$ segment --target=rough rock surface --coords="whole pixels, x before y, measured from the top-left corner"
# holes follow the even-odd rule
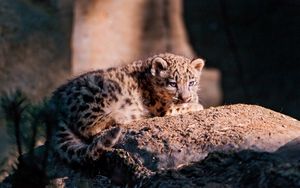
[[[298,160],[300,156],[300,121],[259,106],[238,104],[207,109],[200,112],[186,114],[175,117],[156,118],[135,122],[124,126],[123,137],[117,146],[118,150],[106,153],[97,164],[93,164],[82,167],[70,167],[61,161],[57,161],[54,155],[50,154],[48,160],[47,173],[44,177],[32,176],[27,179],[23,172],[29,173],[28,162],[23,164],[14,176],[8,178],[5,185],[9,186],[9,181],[25,183],[21,181],[34,182],[37,178],[43,183],[53,187],[63,187],[86,186],[91,187],[125,185],[138,185],[146,187],[180,187],[184,185],[188,187],[197,187],[201,186],[212,187],[224,187],[254,185],[270,186],[275,185],[273,180],[280,179],[282,186],[300,186],[300,164]],[[135,176],[146,171],[141,180]],[[40,164],[39,159],[35,159],[36,164]]]
[[[118,147],[129,151],[140,158],[147,167],[154,170],[166,168],[173,168],[193,161],[197,161],[202,159],[210,152],[218,150],[233,150],[252,149],[252,150],[273,152],[283,145],[297,137],[300,136],[300,124],[297,120],[276,112],[258,106],[237,104],[239,105],[233,105],[207,109],[197,113],[184,114],[177,117],[173,117],[155,118],[134,123],[128,124],[124,130],[125,135]]]
[[[164,187],[162,188],[171,187],[204,187],[209,188],[250,187],[300,187],[300,161],[285,161],[275,153],[257,152],[248,150],[244,150],[239,152],[225,153],[215,152],[209,154],[207,158],[204,160],[182,168],[177,170],[168,170],[153,176],[144,183],[142,187]],[[300,153],[300,147],[298,147],[297,152]]]

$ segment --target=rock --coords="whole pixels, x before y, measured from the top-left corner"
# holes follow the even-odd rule
[[[144,183],[142,187],[148,188],[155,187],[173,188],[176,187],[200,187],[213,188],[236,187],[300,187],[300,162],[283,162],[282,158],[278,155],[264,152],[257,152],[248,150],[244,150],[239,152],[224,153],[216,152],[210,153],[203,161],[195,163],[177,170],[168,170],[153,176]]]
[[[259,106],[239,104],[206,109],[200,112],[184,114],[174,117],[153,118],[131,123],[123,126],[123,136],[116,146],[117,149],[106,153],[95,163],[82,166],[70,166],[57,159],[55,155],[49,152],[48,163],[45,176],[40,171],[45,151],[45,146],[36,151],[38,157],[33,160],[26,156],[15,175],[7,179],[5,185],[9,185],[16,180],[24,185],[23,181],[31,183],[35,180],[29,169],[37,169],[41,184],[53,187],[100,187],[134,185],[149,187],[195,187],[204,186],[208,187],[255,186],[265,185],[272,186],[278,183],[283,186],[299,186],[300,164],[296,159],[300,157],[300,150],[296,143],[300,137],[300,122],[295,119]],[[31,168],[34,160],[37,168]],[[29,178],[24,178],[26,173],[30,174]],[[22,174],[21,178],[16,178],[18,174]]]
[[[199,112],[180,115],[176,117],[172,117],[154,118],[132,123],[125,126],[124,131],[124,136],[118,147],[130,152],[141,160],[145,166],[153,170],[173,168],[192,162],[201,160],[210,152],[214,151],[237,150],[252,149],[250,150],[273,152],[290,141],[300,136],[300,124],[298,120],[259,106],[239,104],[233,105],[210,108]]]

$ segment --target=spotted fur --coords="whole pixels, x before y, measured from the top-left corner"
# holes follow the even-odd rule
[[[55,91],[52,100],[59,111],[59,121],[54,138],[54,146],[60,157],[70,162],[76,162],[80,163],[84,162],[97,160],[102,153],[112,149],[120,137],[122,124],[125,124],[135,120],[157,116],[174,115],[203,109],[202,105],[198,103],[198,97],[197,92],[201,73],[204,63],[202,59],[191,60],[184,57],[167,53],[153,56],[143,61],[137,61],[124,66],[91,72],[82,75],[72,80]]]

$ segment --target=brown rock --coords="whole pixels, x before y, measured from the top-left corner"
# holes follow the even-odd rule
[[[117,147],[123,148],[132,153],[143,161],[144,165],[153,170],[169,168],[174,168],[194,161],[198,161],[202,159],[210,152],[215,151],[252,149],[250,150],[273,152],[285,144],[300,136],[300,121],[287,116],[259,106],[251,105],[238,104],[211,108],[195,113],[184,114],[176,117],[155,118],[132,123],[127,125],[124,131],[125,135],[122,141]]]
[[[121,156],[116,152],[108,152],[100,162],[91,166],[86,166],[79,168],[74,168],[69,166],[50,155],[47,171],[47,177],[52,187],[72,187],[77,186],[99,187],[115,186],[115,178],[120,185],[134,185],[134,183],[148,187],[174,187],[174,185],[191,187],[208,186],[206,187],[256,186],[260,185],[273,186],[278,182],[282,186],[298,186],[297,177],[300,177],[299,164],[295,159],[300,157],[298,143],[300,136],[300,122],[290,117],[259,106],[238,104],[206,109],[200,112],[184,114],[174,117],[153,118],[127,124],[123,128],[123,136],[120,142],[116,147],[123,149],[129,153]],[[157,173],[148,177],[142,181],[134,181],[132,175],[137,168],[126,166],[128,157],[136,160],[136,165],[148,168]],[[24,178],[24,173],[17,172],[22,175],[22,179],[11,178],[4,183],[7,187],[13,179],[17,179],[21,185],[26,185],[21,181],[32,179],[32,171],[30,178]],[[99,174],[90,176],[89,173],[95,169],[105,176]],[[23,171],[29,172],[27,164],[23,166]],[[38,162],[38,159],[28,161]],[[117,171],[117,175],[112,174]],[[224,185],[219,184],[224,181]]]

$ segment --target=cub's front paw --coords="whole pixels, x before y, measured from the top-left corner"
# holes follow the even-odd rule
[[[203,107],[204,106],[198,103],[191,103],[193,104],[191,109],[193,110],[191,111],[200,111],[204,109]]]
[[[171,107],[166,113],[166,115],[170,115],[172,116],[181,114],[189,112],[194,112],[198,111],[203,110],[203,106],[201,104],[197,103],[184,103],[182,104],[178,104]]]

